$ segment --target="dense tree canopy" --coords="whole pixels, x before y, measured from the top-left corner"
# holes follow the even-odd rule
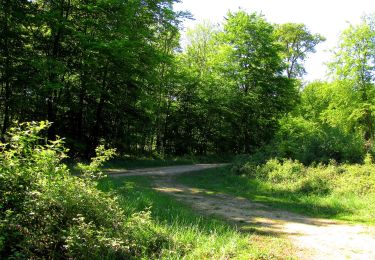
[[[122,145],[128,150],[138,149],[137,145],[145,143],[149,133],[153,131],[153,124],[148,124],[152,116],[147,110],[157,102],[152,92],[159,91],[163,64],[169,64],[173,56],[171,50],[177,46],[179,20],[186,14],[173,12],[172,6],[174,1],[125,1],[121,0],[95,1],[2,1],[0,10],[2,22],[1,35],[1,80],[1,105],[2,138],[13,120],[25,121],[47,119],[53,123],[49,133],[50,137],[59,134],[67,137],[68,142],[75,151],[90,153],[102,137],[115,145]]]
[[[53,123],[49,130],[49,137],[64,136],[73,156],[90,156],[98,144],[104,140],[124,154],[172,154],[249,153],[266,144],[279,143],[279,152],[289,156],[303,154],[291,147],[299,147],[309,135],[316,140],[302,146],[327,151],[327,157],[345,157],[335,141],[328,141],[330,135],[341,136],[355,145],[362,142],[366,152],[371,150],[374,137],[374,19],[370,16],[364,18],[362,24],[349,27],[343,34],[331,65],[334,82],[316,82],[306,87],[300,92],[305,59],[325,37],[311,33],[305,25],[289,23],[278,25],[271,24],[262,15],[241,11],[229,12],[224,22],[216,26],[206,21],[188,32],[184,49],[180,49],[180,23],[190,14],[173,11],[174,0],[144,1],[105,0],[73,1],[40,0],[36,1],[18,0],[14,1],[1,1],[0,18],[1,22],[0,55],[0,122],[1,138],[6,139],[6,132],[14,121],[48,120]],[[355,158],[363,156],[363,149],[358,147]],[[341,143],[342,149],[351,145]],[[325,142],[324,150],[320,142]]]

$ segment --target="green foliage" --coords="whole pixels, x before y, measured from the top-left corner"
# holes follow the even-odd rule
[[[279,183],[283,184],[291,182],[295,182],[303,176],[303,172],[304,166],[300,163],[296,161],[286,160],[281,162],[276,159],[272,159],[268,161],[257,170],[257,175],[261,178],[265,178],[269,181],[273,183]]]
[[[318,34],[312,34],[304,24],[285,23],[287,24],[276,25],[275,34],[282,50],[282,58],[284,59],[286,67],[286,73],[289,78],[298,78],[303,76],[306,72],[304,68],[303,63],[307,57],[308,54],[315,52],[315,46],[321,42],[326,41],[324,37]]]
[[[353,165],[345,164],[339,165],[332,161],[330,165],[317,165],[313,167],[303,167],[298,175],[301,177],[295,182],[283,182],[277,183],[268,181],[268,176],[264,175],[260,178],[253,172],[247,172],[245,166],[241,174],[234,174],[230,167],[225,167],[218,169],[210,169],[196,175],[182,175],[177,177],[178,181],[186,185],[207,190],[210,192],[222,194],[223,193],[244,197],[254,202],[259,202],[274,208],[298,213],[309,216],[323,218],[338,219],[358,223],[374,224],[375,214],[374,206],[375,201],[374,184],[374,165]],[[272,165],[280,168],[275,171],[284,173],[289,171],[295,167],[300,168],[300,163],[286,160],[273,160]],[[262,168],[263,164],[258,165],[253,165],[252,169]],[[288,167],[283,167],[285,163]]]
[[[357,25],[350,25],[342,34],[340,38],[339,44],[334,53],[334,59],[330,66],[332,73],[337,80],[346,81],[350,87],[352,99],[351,100],[353,104],[347,104],[348,107],[341,108],[344,110],[349,108],[352,112],[350,117],[354,122],[356,127],[361,133],[365,141],[365,147],[367,152],[371,151],[375,134],[375,102],[375,87],[374,83],[375,77],[375,14],[362,17],[361,23]]]
[[[241,167],[237,173],[264,181],[275,187],[279,190],[285,190],[302,193],[311,194],[325,194],[329,192],[329,183],[331,176],[324,171],[316,171],[306,167],[298,161],[286,160],[281,161],[276,159],[269,159],[265,164],[258,165],[251,161],[246,163]]]
[[[228,18],[224,27],[224,36],[232,50],[230,57],[230,63],[234,64],[233,70],[229,73],[236,76],[234,76],[236,90],[235,99],[231,101],[233,116],[230,121],[233,125],[234,130],[239,139],[237,145],[239,147],[238,152],[249,152],[266,143],[271,139],[277,127],[277,120],[294,106],[294,102],[298,99],[295,85],[293,81],[282,75],[283,67],[283,62],[279,55],[280,48],[275,39],[273,26],[265,20],[265,18],[257,14],[248,14],[242,11],[233,14],[229,13]]]
[[[56,134],[67,137],[66,142],[71,149],[70,153],[78,157],[90,157],[102,138],[108,140],[122,151],[134,153],[144,151],[149,141],[152,148],[156,124],[163,120],[160,116],[162,107],[159,97],[168,90],[168,68],[172,67],[173,51],[178,45],[179,36],[178,27],[181,18],[187,15],[183,12],[173,12],[174,0],[146,1],[105,0],[101,1],[89,0],[84,2],[75,0],[69,1],[16,0],[0,2],[1,37],[0,42],[0,123],[1,127],[0,137],[3,138],[12,121],[48,120],[54,123],[48,130],[50,139]]]
[[[143,176],[132,176],[134,177],[116,178],[114,179],[108,178],[100,180],[99,186],[102,190],[115,192],[119,198],[122,207],[127,214],[131,214],[146,209],[150,209],[151,214],[158,227],[166,231],[172,238],[175,243],[171,244],[162,254],[161,259],[223,259],[228,258],[241,259],[280,258],[284,257],[285,251],[285,246],[290,246],[283,238],[275,237],[271,237],[267,234],[253,232],[249,233],[245,232],[240,232],[237,227],[214,216],[202,215],[184,203],[180,202],[171,196],[158,192],[153,189],[152,181],[148,178]]]
[[[100,170],[104,163],[110,159],[115,155],[116,151],[116,149],[105,149],[104,145],[100,145],[95,149],[96,155],[96,157],[92,158],[90,164],[87,165],[82,163],[78,163],[77,165],[78,169],[81,171],[82,176],[86,178],[97,179],[103,177],[103,172]]]
[[[331,193],[339,195],[354,194],[357,196],[363,196],[371,194],[375,194],[375,176],[370,172],[374,172],[375,166],[368,158],[363,165],[357,164],[353,165],[349,164],[345,164],[339,165],[332,159],[328,165],[319,164],[315,166],[311,166],[307,167],[298,161],[286,159],[285,160],[271,159],[263,164],[256,164],[252,161],[246,162],[240,168],[239,164],[233,171],[237,173],[264,181],[279,190],[285,190],[307,194],[320,194],[322,195]]]
[[[364,164],[367,165],[371,165],[373,163],[375,163],[375,162],[372,155],[368,153],[367,153],[364,159]]]
[[[10,131],[10,143],[1,145],[0,164],[0,220],[1,238],[0,255],[4,258],[38,258],[47,256],[53,258],[127,258],[147,256],[157,256],[163,247],[169,243],[167,235],[155,229],[148,213],[137,213],[127,217],[117,203],[117,199],[106,193],[99,191],[96,187],[96,183],[89,179],[71,176],[66,166],[60,162],[65,156],[66,149],[63,147],[61,139],[52,142],[40,137],[40,133],[47,130],[50,125],[48,122],[21,124]],[[96,172],[95,166],[100,165],[111,151],[107,152],[102,147],[97,150],[101,153],[98,158],[94,158],[88,169]]]
[[[277,127],[277,120],[294,106],[297,95],[295,82],[283,75],[284,64],[279,55],[280,48],[274,35],[274,27],[262,16],[254,13],[250,14],[241,11],[228,14],[228,18],[222,26],[218,26],[205,22],[197,26],[187,34],[187,45],[183,53],[179,54],[173,74],[178,76],[172,79],[173,87],[169,90],[171,98],[165,97],[167,109],[167,115],[163,123],[165,130],[157,145],[167,154],[193,154],[204,155],[212,153],[222,154],[248,152],[268,142],[272,137]]]
[[[277,133],[274,140],[274,146],[276,151],[276,155],[280,158],[291,158],[296,159],[306,164],[310,164],[314,162],[319,162],[328,163],[330,159],[333,159],[340,162],[361,162],[365,152],[363,148],[363,140],[358,133],[349,133],[339,128],[310,120],[307,120],[302,117],[295,117],[289,116],[280,121],[280,128]]]
[[[254,154],[254,157],[263,157],[262,161],[256,163],[263,163],[269,158],[288,158],[294,160],[298,160],[307,165],[319,162],[327,164],[331,159],[341,163],[345,162],[358,163],[362,162],[367,154],[373,155],[373,142],[375,130],[374,125],[374,106],[375,94],[373,69],[374,59],[374,19],[371,15],[362,19],[361,25],[352,25],[342,34],[338,47],[335,52],[334,60],[330,65],[334,81],[328,82],[316,81],[308,84],[301,89],[300,96],[300,102],[293,111],[283,117],[279,122],[279,126],[269,147],[264,147]],[[303,35],[313,41],[299,50],[314,49],[314,37],[308,33],[302,25],[286,24],[288,25],[278,26],[277,34],[282,45],[287,46],[287,50],[283,49],[285,56],[295,62],[295,74],[298,70],[298,54],[293,52],[293,34],[297,40],[299,36]],[[317,43],[321,39],[316,35]],[[298,42],[294,44],[304,44],[304,42]],[[305,53],[300,53],[303,58]]]

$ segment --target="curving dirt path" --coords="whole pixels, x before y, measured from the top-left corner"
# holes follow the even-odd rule
[[[220,167],[220,163],[215,165],[193,166],[188,167],[184,166],[180,166],[157,168],[150,170],[132,171],[127,174],[117,175],[115,176],[154,175],[154,190],[172,195],[178,200],[190,205],[194,209],[203,214],[209,214],[216,215],[229,221],[236,223],[243,231],[257,229],[272,235],[285,235],[290,238],[297,251],[296,256],[300,259],[361,259],[365,260],[375,259],[375,227],[368,227],[360,225],[351,225],[331,220],[312,218],[284,211],[272,209],[259,203],[255,203],[241,197],[236,197],[225,194],[214,194],[207,190],[188,187],[177,183],[173,177],[174,174],[186,173],[188,169],[193,169],[197,171],[201,169]]]
[[[199,171],[207,169],[221,167],[229,164],[220,163],[222,164],[199,164],[189,165],[173,166],[161,167],[151,168],[135,169],[131,170],[121,169],[109,169],[104,171],[112,177],[117,178],[115,177],[132,176],[168,176],[172,175],[185,173]]]

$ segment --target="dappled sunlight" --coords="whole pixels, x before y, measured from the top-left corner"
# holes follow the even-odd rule
[[[327,1],[290,5],[291,0],[244,1],[152,0],[49,0],[15,0],[0,2],[0,259],[286,259],[375,259],[375,11],[375,1]],[[331,57],[318,67],[328,75],[312,80],[308,60],[322,52],[325,43],[333,48],[326,52]],[[328,28],[337,28],[335,38],[326,33]],[[193,1],[197,8],[179,8]]]
[[[164,187],[160,188],[155,188],[155,190],[168,193],[178,193],[185,192],[182,189],[169,187]]]

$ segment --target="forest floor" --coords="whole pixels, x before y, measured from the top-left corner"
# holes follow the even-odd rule
[[[177,200],[191,207],[202,215],[213,215],[226,220],[236,225],[244,232],[262,232],[271,236],[287,236],[295,247],[295,256],[299,259],[375,259],[375,228],[357,224],[350,224],[340,221],[309,217],[298,214],[272,208],[260,203],[256,203],[244,198],[199,188],[191,187],[180,184],[175,177],[180,174],[200,174],[200,170],[219,167],[224,164],[201,164],[197,165],[178,166],[154,168],[125,171],[119,169],[109,171],[112,177],[129,176],[152,176],[154,189],[160,192],[171,195]]]

